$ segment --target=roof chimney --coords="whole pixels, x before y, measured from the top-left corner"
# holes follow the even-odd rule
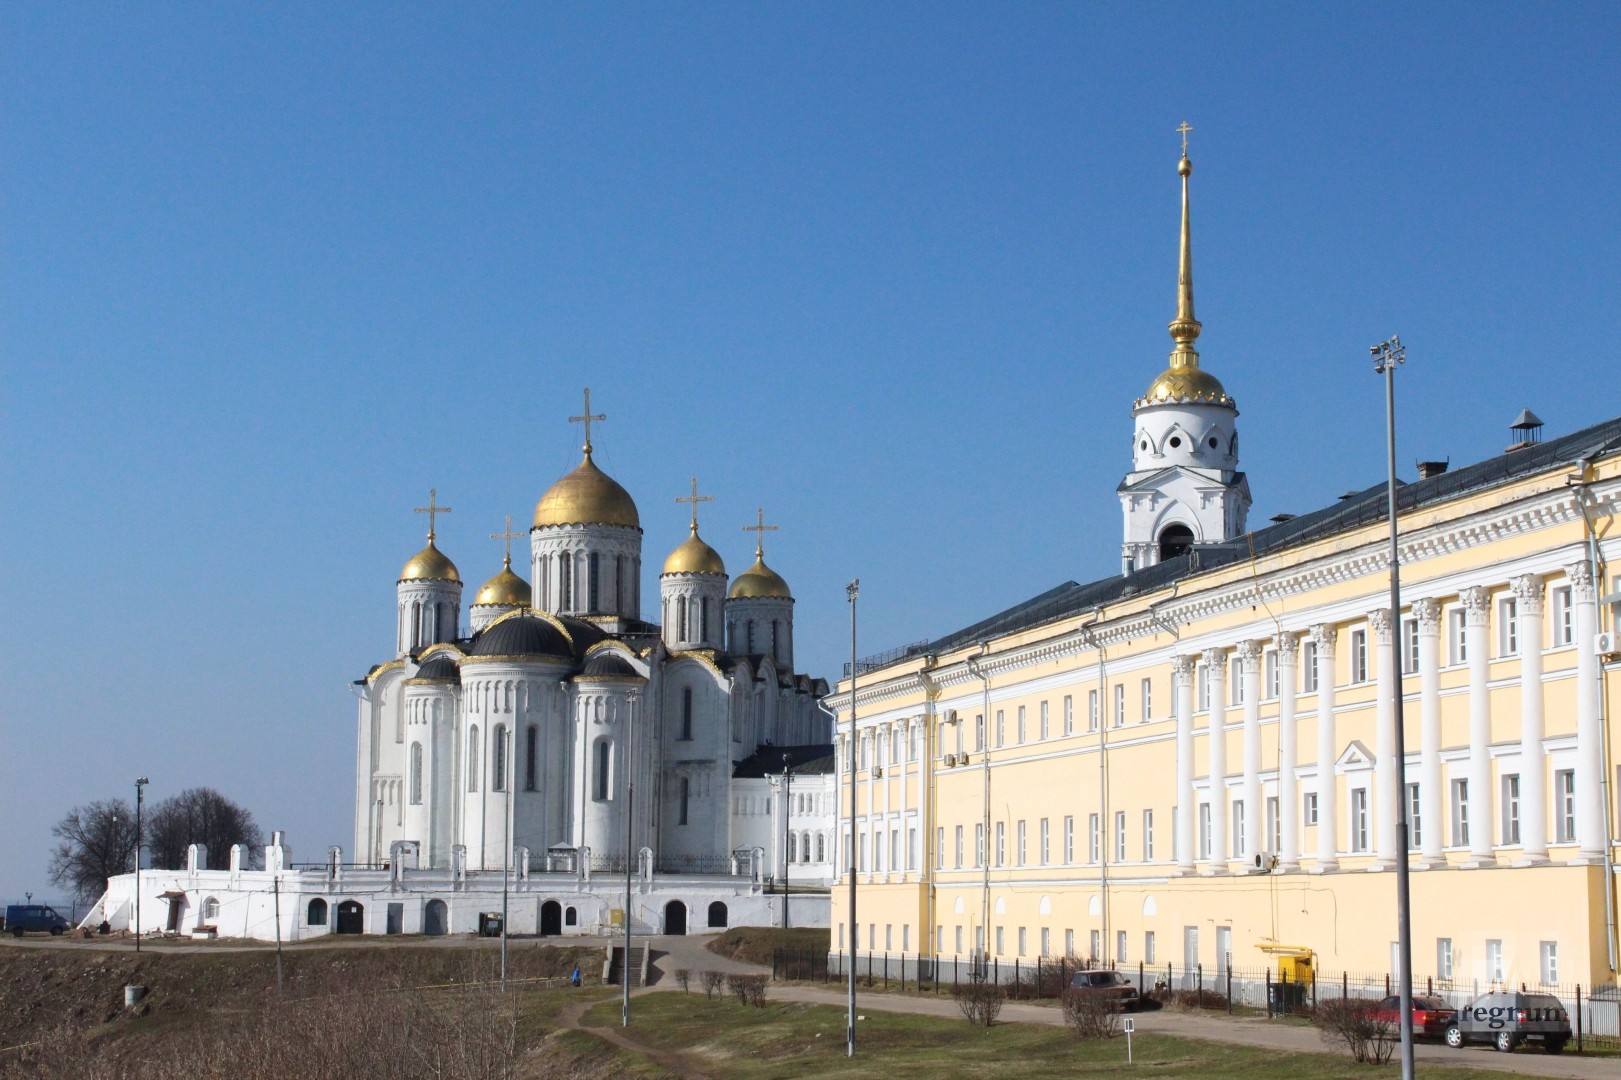
[[[1439,461],[1420,461],[1415,463],[1421,480],[1439,476],[1447,472],[1450,459]]]
[[[1527,408],[1522,410],[1510,427],[1515,441],[1505,449],[1507,453],[1540,443],[1543,421]]]

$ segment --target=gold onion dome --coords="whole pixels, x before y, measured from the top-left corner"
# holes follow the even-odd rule
[[[504,606],[527,607],[531,604],[532,592],[529,584],[511,570],[510,557],[506,557],[502,571],[484,584],[475,596],[472,606]]]
[[[693,526],[687,539],[668,555],[663,567],[663,574],[709,574],[725,576],[726,572],[721,556],[698,536],[697,529]]]
[[[775,598],[792,599],[788,585],[782,577],[764,564],[762,553],[758,551],[754,564],[735,579],[728,593],[730,599],[755,598]]]
[[[1187,402],[1203,402],[1221,404],[1231,404],[1232,400],[1227,394],[1220,381],[1213,375],[1198,367],[1183,366],[1169,368],[1160,374],[1149,387],[1142,400],[1144,404]]]
[[[639,515],[635,504],[628,492],[594,464],[588,448],[581,463],[551,486],[538,502],[533,519],[534,527],[580,524],[603,524],[639,528]]]
[[[459,574],[454,564],[441,552],[436,548],[432,534],[430,534],[427,546],[410,559],[403,567],[399,580],[432,580],[461,581]]]

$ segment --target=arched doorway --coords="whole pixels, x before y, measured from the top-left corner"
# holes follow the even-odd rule
[[[444,901],[439,899],[432,899],[425,905],[423,920],[423,934],[431,936],[442,936],[448,933],[448,910]]]
[[[685,905],[682,901],[674,900],[667,903],[665,910],[665,933],[669,935],[685,935],[687,931],[687,910]]]
[[[562,909],[560,903],[554,900],[549,900],[542,904],[540,911],[540,936],[556,936],[562,933]]]
[[[1166,561],[1186,553],[1194,543],[1195,537],[1190,528],[1182,524],[1173,524],[1168,526],[1160,533],[1158,543],[1160,561]]]
[[[327,902],[320,898],[314,898],[308,903],[306,925],[310,927],[323,927],[327,925],[328,907]]]
[[[364,934],[364,907],[358,902],[351,900],[339,904],[337,910],[335,932],[339,934]]]
[[[712,929],[723,929],[727,928],[728,912],[725,902],[717,901],[711,902],[708,908],[708,927]]]

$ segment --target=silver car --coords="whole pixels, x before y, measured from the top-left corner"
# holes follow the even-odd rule
[[[1480,996],[1459,1010],[1443,1032],[1447,1045],[1457,1048],[1471,1042],[1490,1042],[1500,1051],[1509,1052],[1523,1042],[1540,1042],[1548,1053],[1560,1053],[1572,1036],[1570,1017],[1558,999],[1552,995],[1511,991],[1493,991]]]

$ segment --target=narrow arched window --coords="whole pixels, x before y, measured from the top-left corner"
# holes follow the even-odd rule
[[[683,596],[677,598],[676,616],[677,640],[688,640],[687,621],[687,598]]]
[[[593,765],[593,797],[600,802],[610,799],[611,765],[611,741],[604,739],[596,743]]]
[[[599,573],[599,555],[594,552],[589,555],[588,562],[588,611],[595,613],[600,610]]]
[[[572,565],[569,553],[565,552],[560,552],[557,557],[558,561],[559,581],[559,610],[564,611],[572,610]]]
[[[535,596],[543,609],[549,609],[549,581],[550,577],[549,568],[549,560],[543,558],[537,562]]]
[[[615,555],[614,594],[616,610],[622,612],[626,609],[624,587],[624,555]]]
[[[684,741],[690,741],[693,737],[692,715],[693,709],[693,691],[691,687],[685,687],[682,693],[682,704],[680,733],[679,738]]]
[[[710,599],[706,596],[700,599],[700,623],[697,637],[701,641],[708,641],[710,630]]]
[[[753,619],[747,621],[746,628],[746,652],[751,655],[755,652],[755,624]]]
[[[469,728],[468,737],[467,764],[467,791],[476,793],[479,789],[478,779],[479,775],[479,734],[477,726]]]
[[[679,811],[678,824],[685,825],[689,823],[690,789],[690,778],[681,777],[679,787]]]
[[[422,778],[423,762],[423,752],[421,742],[412,742],[410,756],[410,801],[412,805],[421,805],[423,798],[423,782]]]
[[[215,897],[209,896],[205,901],[203,907],[203,918],[211,922],[219,918],[220,906],[219,900]]]
[[[795,835],[791,833],[787,836],[786,862],[791,863],[797,861],[797,839]]]
[[[819,863],[826,861],[825,854],[825,836],[819,833],[816,837],[815,848],[815,861]]]
[[[411,620],[412,625],[411,640],[411,649],[419,648],[422,643],[422,607],[420,601],[413,601]]]
[[[507,790],[508,730],[505,726],[497,726],[492,749],[493,761],[492,791],[499,791]]]
[[[538,727],[534,725],[529,725],[526,730],[525,761],[525,790],[534,792],[537,788],[538,758]]]
[[[325,900],[320,898],[315,898],[310,901],[308,905],[306,922],[308,926],[325,926],[327,922],[327,904]]]

